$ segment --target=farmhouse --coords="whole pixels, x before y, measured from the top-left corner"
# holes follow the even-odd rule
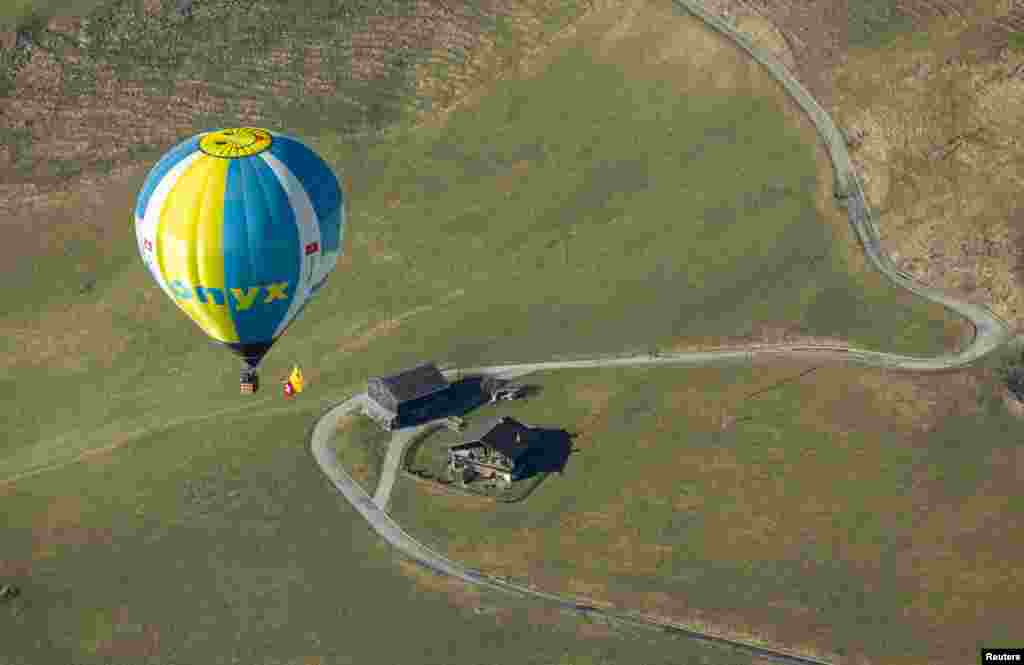
[[[531,442],[533,429],[509,417],[499,417],[485,421],[468,432],[462,443],[448,448],[448,467],[452,474],[464,481],[479,475],[484,478],[495,478],[506,484],[521,476],[524,469],[523,463]]]
[[[435,364],[425,363],[392,375],[372,378],[368,382],[367,415],[378,421],[388,430],[428,419],[440,410],[449,393],[449,385]]]

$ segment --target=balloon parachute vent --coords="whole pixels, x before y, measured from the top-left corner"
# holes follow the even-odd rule
[[[240,390],[241,394],[252,394],[258,391],[258,375],[254,370],[242,369],[240,377]]]
[[[271,133],[264,129],[247,127],[224,129],[209,133],[200,139],[199,147],[202,152],[211,156],[231,159],[251,156],[267,150],[271,146],[272,138]]]

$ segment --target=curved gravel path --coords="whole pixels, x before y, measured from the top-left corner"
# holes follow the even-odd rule
[[[970,364],[1014,339],[1008,325],[984,305],[961,301],[939,290],[917,282],[908,274],[899,270],[881,246],[879,233],[846,149],[845,139],[829,116],[785,67],[718,16],[708,13],[697,0],[673,0],[681,12],[690,13],[730,39],[770,71],[811,119],[830,154],[835,174],[837,202],[847,208],[850,223],[871,265],[896,285],[960,314],[975,326],[972,341],[959,351],[929,358],[901,355],[842,346],[784,345],[756,345],[700,352],[622,357],[614,355],[583,360],[553,360],[452,370],[447,373],[498,374],[509,378],[543,370],[656,365],[696,366],[751,362],[757,356],[769,355],[841,360],[863,365],[921,372],[946,370]],[[825,664],[829,661],[716,635],[638,613],[596,607],[592,601],[554,594],[494,577],[460,564],[431,549],[405,532],[385,511],[399,461],[409,436],[394,437],[374,500],[349,475],[338,462],[328,443],[340,417],[358,408],[365,395],[358,395],[328,410],[315,424],[311,440],[312,453],[323,472],[380,536],[411,559],[432,570],[477,585],[539,598],[584,613],[600,615],[636,625],[653,626],[698,640],[724,645],[764,658],[797,665]]]
[[[414,427],[406,427],[395,430],[392,434],[387,454],[383,463],[380,478],[373,499],[374,503],[383,510],[387,510],[387,505],[396,476],[399,469],[403,453],[410,442],[427,429],[433,426],[434,421]]]

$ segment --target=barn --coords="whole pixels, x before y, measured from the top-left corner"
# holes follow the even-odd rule
[[[410,425],[442,415],[451,387],[434,363],[425,363],[392,375],[372,378],[368,381],[367,394],[367,414],[379,422],[387,429]]]

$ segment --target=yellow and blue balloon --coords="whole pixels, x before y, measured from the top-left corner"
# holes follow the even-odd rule
[[[295,138],[257,128],[244,127],[201,133],[173,147],[151,170],[137,199],[134,215],[140,254],[156,283],[206,334],[238,354],[253,372],[274,342],[283,334],[335,268],[341,251],[345,222],[344,197],[334,172],[316,153]]]

